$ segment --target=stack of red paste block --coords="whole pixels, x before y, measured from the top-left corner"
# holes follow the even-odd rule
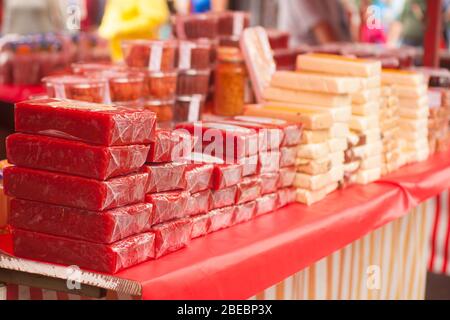
[[[53,99],[44,99],[17,103],[15,111],[15,124],[17,133],[7,137],[8,160],[15,165],[4,170],[4,188],[7,195],[13,197],[10,208],[10,224],[13,228],[14,251],[17,256],[57,263],[67,264],[100,271],[113,273],[154,257],[155,235],[149,228],[153,215],[152,205],[145,202],[146,185],[149,174],[141,170],[147,156],[150,142],[154,139],[155,114],[149,111],[139,111],[105,105]]]

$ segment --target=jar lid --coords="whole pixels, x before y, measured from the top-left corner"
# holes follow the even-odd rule
[[[235,47],[231,47],[226,46],[222,47],[217,48],[217,56],[218,60],[232,62],[243,62],[244,60],[242,55],[239,49]]]

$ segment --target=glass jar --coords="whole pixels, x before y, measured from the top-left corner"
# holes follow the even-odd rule
[[[217,63],[215,71],[214,114],[225,116],[232,116],[242,114],[245,101],[245,93],[247,82],[247,74],[244,60],[238,48],[228,47],[220,47],[218,50]]]

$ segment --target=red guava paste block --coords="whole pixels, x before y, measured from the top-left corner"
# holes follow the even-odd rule
[[[158,258],[164,255],[178,250],[182,248],[186,247],[190,240],[191,236],[191,230],[192,224],[191,220],[187,219],[180,219],[153,226],[152,230],[155,234],[155,257]]]
[[[145,165],[143,170],[148,173],[147,189],[147,193],[163,192],[177,190],[186,188],[186,182],[184,177],[188,164],[185,162],[170,162],[168,163]]]
[[[242,165],[243,169],[242,172],[242,176],[244,177],[256,174],[258,169],[258,159],[259,159],[258,155],[251,155],[253,156],[246,157],[238,160],[237,163],[241,165]]]
[[[86,143],[44,136],[17,133],[9,136],[6,140],[7,153],[9,162],[16,165],[32,168],[59,172],[76,175],[101,180],[105,180],[110,178],[135,172],[139,170],[145,162],[149,148],[148,146],[142,145],[114,146],[110,147],[86,144]]]
[[[104,211],[91,211],[14,198],[10,201],[9,221],[10,225],[16,228],[59,236],[83,240],[100,243],[111,243],[148,230],[152,220],[152,205],[148,203],[141,203]]]
[[[249,177],[245,177],[237,186],[236,200],[236,204],[239,204],[255,200],[261,195],[261,179],[257,176],[253,176]]]
[[[218,209],[213,210],[208,213],[210,221],[208,232],[209,233],[217,231],[221,229],[227,228],[233,225],[233,221],[235,208],[234,206],[228,206],[230,207],[226,207]]]
[[[235,185],[224,189],[216,190],[212,190],[211,193],[211,205],[210,209],[216,209],[228,206],[231,206],[235,204],[235,202],[237,191],[237,185]]]
[[[284,134],[282,130],[278,128],[271,125],[260,123],[246,121],[240,120],[224,120],[223,123],[234,125],[247,128],[252,129],[256,131],[258,135],[258,150],[261,151],[274,150],[278,150],[283,140],[283,136]]]
[[[211,205],[211,191],[209,190],[205,190],[190,195],[189,199],[188,200],[187,211],[187,215],[190,215],[188,216],[203,214],[208,212]]]
[[[156,120],[156,116],[153,112],[146,110],[139,110],[108,105],[69,100],[51,99],[26,100],[15,105],[15,131],[21,132],[51,136],[108,146],[116,145],[147,144],[153,140]]]
[[[293,146],[289,147],[284,147],[280,148],[280,167],[286,167],[295,165],[295,163],[297,155],[298,147],[296,146]]]
[[[258,175],[261,180],[261,194],[264,195],[270,193],[276,192],[278,188],[279,178],[279,173],[277,172],[273,172],[269,173],[265,173]]]
[[[126,238],[111,244],[102,244],[39,233],[17,229],[13,229],[13,238],[14,252],[16,256],[28,259],[38,260],[50,263],[54,263],[66,265],[75,265],[83,268],[106,273],[115,273],[119,271],[150,259],[154,258],[155,248],[155,235],[151,232],[144,233]]]
[[[255,130],[228,124],[217,122],[195,122],[193,123],[181,123],[177,125],[177,128],[187,130],[190,134],[194,136],[197,142],[201,147],[203,152],[209,155],[229,160],[236,159],[240,159],[246,156],[253,155],[258,152],[258,136]],[[196,145],[195,150],[199,149]]]
[[[237,116],[233,118],[241,121],[251,122],[268,125],[281,129],[283,132],[283,138],[281,146],[293,146],[299,144],[301,140],[302,129],[302,125],[299,123],[295,123],[289,122],[285,120],[268,118],[252,116]]]
[[[278,190],[278,199],[277,208],[280,208],[285,206],[296,201],[296,188],[290,187],[292,188],[283,188]]]
[[[268,213],[273,211],[277,209],[278,197],[278,193],[270,193],[272,194],[267,194],[256,199],[256,209],[255,214],[256,216]]]
[[[155,141],[150,143],[150,150],[147,158],[147,162],[154,163],[177,161],[190,155],[194,145],[194,140],[192,136],[186,132],[179,130],[157,129],[155,135]]]
[[[259,153],[258,160],[258,173],[278,172],[278,171],[280,167],[280,153],[279,151],[269,150],[271,151],[267,151]]]
[[[210,164],[189,164],[186,170],[184,178],[186,182],[186,190],[192,193],[199,192],[211,188],[212,178],[213,173],[214,165]]]
[[[255,201],[252,201],[238,205],[235,206],[234,219],[234,223],[237,224],[242,222],[249,221],[254,216],[256,208],[256,203]]]
[[[147,202],[153,204],[153,221],[152,225],[163,223],[175,219],[182,218],[187,216],[187,208],[188,200],[190,196],[189,192],[185,191],[173,191],[169,192],[157,193],[151,194],[147,194],[145,198]]]
[[[192,223],[191,236],[192,239],[195,238],[206,235],[208,232],[210,225],[211,221],[210,216],[209,214],[200,214],[202,215],[197,215],[190,218]]]
[[[4,188],[7,195],[14,197],[83,209],[95,211],[101,211],[119,207],[144,201],[148,174],[146,173],[137,173],[114,178],[104,181],[100,181],[92,179],[64,174],[13,166],[4,169]]]
[[[289,187],[293,186],[295,178],[296,173],[296,169],[295,166],[291,166],[293,167],[286,167],[280,168],[279,173],[279,175],[278,188],[282,188]]]

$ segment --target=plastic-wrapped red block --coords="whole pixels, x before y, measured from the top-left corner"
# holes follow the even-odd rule
[[[32,168],[59,172],[76,175],[101,180],[106,180],[106,179],[135,172],[142,167],[146,159],[149,147],[142,145],[114,146],[110,147],[95,145],[90,145],[82,142],[74,141],[51,137],[17,133],[7,137],[6,143],[7,153],[9,162],[16,165]]]
[[[203,214],[208,212],[211,205],[211,191],[209,190],[203,190],[205,191],[198,192],[190,195],[189,199],[188,200],[187,211],[187,215],[190,215],[188,216]]]
[[[253,156],[246,157],[238,160],[237,163],[241,165],[242,165],[243,169],[242,170],[242,176],[244,177],[256,174],[258,169],[258,159],[259,159],[258,155],[251,155]]]
[[[252,129],[256,131],[258,135],[258,150],[261,151],[274,150],[278,150],[283,140],[283,136],[284,134],[282,130],[271,125],[267,124],[252,122],[245,121],[236,119],[237,120],[224,120],[223,123],[247,128]]]
[[[180,219],[153,226],[152,230],[155,234],[155,257],[158,258],[164,255],[178,250],[182,248],[186,247],[191,237],[191,231],[192,223],[190,219]]]
[[[68,265],[74,265],[91,270],[108,273],[115,273],[121,270],[153,258],[155,253],[155,235],[151,232],[144,233],[126,238],[111,244],[102,244],[39,233],[17,229],[13,229],[13,242],[15,255],[19,257],[53,263]]]
[[[195,238],[206,235],[208,232],[210,225],[211,220],[210,219],[210,215],[208,214],[203,214],[195,216],[194,216],[190,218],[192,223],[191,236],[192,239]]]
[[[296,188],[290,187],[292,188],[283,188],[278,190],[278,199],[277,208],[280,208],[285,206],[296,201]]]
[[[295,166],[291,166],[293,167],[286,167],[280,168],[279,172],[279,176],[278,187],[279,188],[291,187],[294,183],[296,172]]]
[[[185,133],[180,130],[157,129],[155,135],[155,141],[150,143],[150,150],[147,158],[147,162],[156,163],[164,162],[177,161],[181,159],[189,156],[193,148],[193,137],[189,134]]]
[[[146,110],[140,110],[117,107],[107,105],[67,100],[51,99],[39,99],[17,103],[15,107],[15,131],[52,136],[108,146],[116,145],[147,144],[153,141],[156,116],[153,112]]]
[[[152,205],[148,203],[142,203],[99,212],[73,208],[14,198],[10,201],[9,222],[12,227],[22,229],[65,237],[101,243],[111,243],[142,232],[148,231],[152,221]]]
[[[255,214],[256,216],[268,213],[273,211],[277,209],[278,199],[278,193],[270,193],[272,194],[267,194],[256,199],[256,205]]]
[[[260,152],[258,158],[258,172],[261,173],[275,172],[279,171],[280,165],[280,153],[279,151],[269,150],[271,151]]]
[[[299,144],[301,140],[302,129],[302,125],[298,123],[292,123],[284,120],[252,116],[236,116],[234,119],[242,121],[258,123],[272,126],[279,129],[283,130],[283,140],[280,146],[293,146]]]
[[[237,193],[237,185],[235,185],[224,189],[216,190],[212,190],[211,193],[211,204],[210,209],[216,209],[228,206],[231,206],[235,204],[235,201]]]
[[[186,130],[196,138],[197,142],[201,147],[204,153],[224,159],[228,161],[235,159],[240,159],[247,156],[256,154],[258,150],[258,136],[255,130],[228,124],[217,122],[192,122],[187,123],[181,123],[177,125],[177,128]]]
[[[259,177],[261,181],[261,194],[264,195],[270,193],[276,192],[278,188],[279,180],[279,173],[277,172],[272,172],[268,173],[260,174]]]
[[[235,206],[234,217],[234,223],[237,224],[242,222],[249,221],[254,216],[256,209],[256,201],[252,201],[238,205]]]
[[[295,165],[295,163],[297,156],[298,147],[296,146],[292,146],[288,147],[284,147],[280,148],[280,167],[287,167]]]
[[[212,178],[213,173],[214,165],[210,164],[189,164],[185,172],[186,190],[192,193],[199,192],[211,188]]]
[[[8,196],[37,201],[95,211],[100,211],[119,207],[144,201],[148,173],[138,173],[114,178],[104,181],[100,181],[92,179],[64,174],[13,166],[4,169],[4,186],[5,192]]]
[[[235,208],[234,206],[228,206],[230,207],[226,207],[218,209],[213,210],[208,214],[210,221],[210,225],[208,231],[208,233],[214,232],[219,230],[222,229],[227,228],[233,225],[233,221]]]
[[[249,177],[245,177],[237,186],[236,200],[236,204],[239,204],[255,200],[261,195],[261,179],[257,176],[253,176]]]
[[[175,190],[184,189],[186,184],[184,176],[188,165],[186,162],[172,162],[168,163],[157,164],[147,165],[144,166],[144,171],[148,173],[148,177],[146,191],[148,193],[171,191]]]
[[[173,191],[169,192],[157,193],[151,194],[147,194],[145,198],[146,202],[153,204],[153,221],[152,225],[163,223],[175,219],[182,218],[187,216],[187,206],[190,195],[188,191]]]

